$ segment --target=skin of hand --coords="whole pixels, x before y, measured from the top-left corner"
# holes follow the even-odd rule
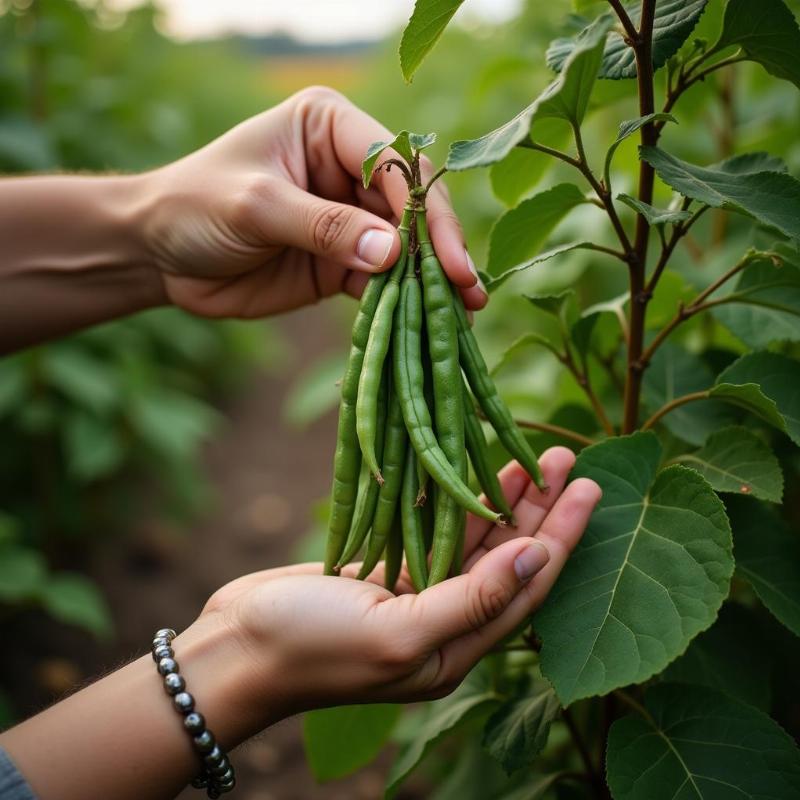
[[[368,190],[361,185],[361,163],[370,143],[394,138],[389,131],[334,90],[317,86],[301,91],[274,108],[248,120],[188,157],[143,176],[145,186],[142,222],[143,241],[161,275],[168,300],[196,314],[213,317],[257,317],[292,309],[342,291],[359,297],[369,274],[390,267],[400,254],[400,241],[395,228],[408,194],[399,170],[378,170]],[[452,210],[444,185],[437,181],[426,199],[432,239],[449,279],[462,290],[466,307],[477,310],[488,300],[465,246],[462,231]],[[421,159],[423,176],[434,173],[429,159]]]
[[[322,575],[322,564],[303,564],[251,574],[227,584],[210,598],[199,618],[173,640],[175,655],[187,685],[217,740],[227,751],[281,719],[306,709],[356,702],[403,702],[438,698],[452,691],[480,658],[527,619],[545,599],[578,541],[601,494],[598,485],[581,478],[564,487],[575,456],[565,448],[553,448],[542,455],[541,465],[551,490],[543,496],[515,462],[501,472],[501,484],[517,519],[517,528],[500,528],[473,517],[467,523],[465,572],[415,595],[404,573],[394,595],[383,588],[381,566],[365,581]],[[198,772],[198,759],[162,686],[149,653],[0,735],[0,741],[42,800],[85,800],[90,785],[92,796],[110,800],[166,800],[175,796]],[[344,575],[354,577],[359,565],[350,565]]]
[[[247,575],[223,587],[210,599],[200,619],[218,614],[237,632],[235,637],[250,655],[254,685],[260,684],[259,673],[273,705],[276,683],[268,675],[278,663],[283,716],[310,708],[354,702],[406,702],[440,697],[452,691],[486,652],[530,616],[542,603],[581,536],[601,493],[596,482],[579,478],[564,488],[575,458],[571,451],[558,447],[544,452],[540,463],[551,490],[543,495],[514,461],[499,476],[517,521],[517,528],[500,527],[471,516],[467,526],[464,573],[415,595],[405,571],[394,595],[382,586],[382,565],[364,582],[322,576],[320,564],[304,564]],[[349,565],[342,574],[354,577],[359,565]]]

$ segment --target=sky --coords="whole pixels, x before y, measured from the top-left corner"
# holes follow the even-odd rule
[[[227,33],[263,34],[277,32],[289,33],[300,39],[318,42],[333,42],[353,39],[380,38],[401,26],[409,17],[413,7],[413,0],[157,0],[166,15],[165,27],[168,33],[180,39],[202,38]],[[520,0],[466,0],[456,17],[468,24],[470,20],[501,20],[513,15],[520,5]],[[118,6],[137,5],[136,0],[118,0]]]

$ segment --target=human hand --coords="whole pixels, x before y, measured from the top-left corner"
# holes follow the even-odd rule
[[[407,186],[397,170],[379,172],[367,191],[360,183],[361,162],[371,142],[392,138],[388,130],[333,90],[317,87],[301,91],[274,108],[248,120],[200,150],[172,164],[142,176],[144,191],[142,226],[146,250],[160,272],[168,300],[194,313],[211,317],[231,316],[252,318],[289,310],[343,291],[359,297],[370,273],[390,267],[400,253],[400,240],[394,227],[406,200]],[[436,183],[427,197],[429,230],[449,280],[461,288],[467,308],[480,309],[488,300],[465,248],[463,235],[442,182]],[[422,158],[422,172],[427,178],[434,172],[429,160]]]
[[[395,596],[382,586],[382,566],[365,582],[322,576],[320,564],[303,564],[260,572],[233,581],[211,597],[201,617],[223,617],[248,657],[251,693],[261,697],[275,719],[310,708],[354,702],[405,702],[440,697],[452,691],[480,658],[541,605],[579,539],[600,496],[600,488],[591,480],[579,479],[564,487],[575,456],[565,448],[552,448],[542,455],[541,465],[551,490],[543,496],[517,464],[511,463],[501,472],[501,482],[517,521],[517,528],[502,528],[473,517],[467,523],[465,573],[414,595],[407,575],[402,575]],[[352,578],[359,565],[350,565],[342,573]]]

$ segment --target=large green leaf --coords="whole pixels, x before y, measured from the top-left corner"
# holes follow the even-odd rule
[[[800,797],[800,752],[790,737],[766,713],[706,687],[670,684],[661,684],[650,689],[645,696],[646,715],[630,715],[614,722],[610,732],[607,756],[608,782],[615,800],[788,800]]]
[[[540,181],[546,172],[555,162],[549,154],[529,148],[516,147],[504,158],[490,167],[490,181],[494,193],[506,206],[513,206]],[[538,119],[536,129],[536,142],[557,149],[563,149],[569,138],[570,130],[563,120],[555,119]]]
[[[671,187],[683,195],[713,207],[722,208],[748,216],[765,226],[776,230],[800,244],[800,182],[785,172],[774,171],[775,165],[770,163],[765,170],[762,154],[738,157],[707,167],[698,166],[682,160],[657,147],[640,147],[641,158],[655,168],[660,178]]]
[[[485,276],[484,283],[489,294],[501,286],[511,277],[549,259],[566,252],[577,249],[592,249],[593,246],[591,242],[583,242],[579,241],[558,245],[547,251],[538,254],[502,272],[495,277]]]
[[[402,159],[409,163],[413,160],[415,152],[423,150],[433,144],[437,138],[435,133],[423,134],[416,134],[403,130],[392,140],[373,142],[368,148],[362,164],[362,181],[365,188],[369,187],[377,160],[385,150],[390,148],[400,155]]]
[[[657,350],[644,377],[643,386],[643,396],[648,409],[652,412],[669,402],[685,395],[709,389],[713,385],[714,377],[712,371],[700,358],[677,345],[668,342]],[[735,421],[735,414],[719,400],[699,400],[676,408],[662,418],[662,424],[673,434],[683,440],[699,446],[714,432]]]
[[[400,54],[401,70],[406,81],[411,81],[416,70],[441,36],[447,25],[462,4],[464,0],[416,0],[412,15],[403,33],[400,46]]]
[[[653,28],[653,65],[656,70],[664,65],[669,58],[676,53],[691,33],[705,8],[707,0],[657,0]],[[615,79],[636,77],[636,64],[633,50],[625,41],[621,31],[616,28],[609,32],[603,56],[600,77]],[[561,70],[565,60],[586,34],[585,29],[577,37],[558,39],[552,42],[546,53],[547,64],[556,71]],[[641,3],[635,2],[624,5],[633,23],[638,27],[640,20]]]
[[[101,638],[106,638],[111,635],[113,628],[110,612],[104,598],[95,584],[84,576],[76,573],[58,573],[49,577],[39,592],[39,599],[45,609],[58,620],[81,627]]]
[[[546,88],[536,100],[504,125],[477,139],[456,141],[451,144],[446,164],[448,170],[455,171],[493,164],[505,158],[514,147],[535,138],[533,127],[538,120],[549,118],[563,119],[576,126],[580,124],[586,112],[601,60],[604,37],[610,25],[609,17],[603,17],[587,29],[586,35],[570,56],[560,76]]]
[[[0,601],[16,601],[30,599],[36,596],[46,581],[47,567],[41,554],[33,550],[14,546],[4,545],[0,550]]]
[[[505,270],[536,255],[541,245],[556,226],[572,209],[581,204],[587,202],[582,192],[573,183],[562,183],[535,195],[501,216],[494,226],[491,234],[487,269],[490,275],[499,275]]]
[[[669,666],[663,674],[663,679],[669,682],[687,683],[711,687],[763,710],[769,711],[771,693],[768,679],[772,664],[772,654],[765,639],[760,636],[760,619],[751,609],[729,602],[723,605],[718,618],[711,628],[697,636],[683,655]]]
[[[547,742],[550,726],[560,710],[559,702],[552,688],[546,681],[536,680],[526,691],[523,696],[516,697],[503,705],[489,718],[484,733],[484,745],[494,758],[498,760],[508,774],[532,764]]]
[[[401,706],[392,704],[376,704],[337,707],[307,712],[304,717],[304,739],[307,761],[316,779],[321,782],[343,777],[354,772],[372,761],[386,744],[401,713]]]
[[[386,798],[394,797],[403,780],[437,744],[458,726],[498,705],[500,698],[489,685],[480,667],[477,667],[451,696],[437,702],[430,707],[430,712],[416,732],[414,738],[402,749],[390,770],[387,780]]]
[[[746,411],[758,417],[782,431],[786,433],[786,424],[774,401],[765,395],[758,384],[754,383],[736,384],[722,382],[717,384],[709,390],[709,397],[717,399]]]
[[[743,356],[723,371],[718,378],[718,384],[757,384],[765,396],[774,402],[784,421],[786,431],[796,444],[800,444],[800,362],[786,356],[769,352],[754,352]]]
[[[743,271],[733,292],[725,296],[728,302],[713,309],[714,316],[733,333],[750,347],[760,348],[777,341],[800,341],[800,268],[788,263],[777,264],[767,257],[751,264]]]
[[[672,466],[658,473],[662,447],[653,433],[640,433],[625,437],[612,438],[581,451],[571,476],[592,478],[602,486],[603,495],[584,536],[534,623],[542,638],[541,667],[565,705],[584,697],[604,694],[620,686],[641,682],[657,673],[684,650],[691,639],[712,623],[727,592],[733,567],[730,529],[721,501],[701,476],[683,466]]]
[[[733,530],[734,546],[738,572],[750,582],[759,597],[772,614],[796,635],[800,636],[800,539],[771,508],[751,498],[734,498],[727,500]]]
[[[758,436],[748,429],[740,426],[732,426],[716,432],[709,437],[702,448],[694,453],[681,455],[677,459],[699,472],[716,491],[739,494],[747,494],[776,503],[781,503],[783,491],[783,477],[780,465],[772,451]]]
[[[800,89],[800,32],[797,21],[789,8],[780,0],[730,0],[726,5],[722,31],[711,52],[721,51],[731,46],[738,46],[748,59],[760,63],[771,75],[791,81]]]
[[[654,226],[669,224],[674,225],[687,220],[691,218],[691,212],[678,209],[658,209],[651,205],[629,195],[624,193],[619,193],[616,198],[631,208],[646,219],[649,225]]]

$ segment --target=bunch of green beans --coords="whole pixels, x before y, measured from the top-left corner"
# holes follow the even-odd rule
[[[546,489],[537,459],[496,390],[472,331],[458,290],[451,286],[436,255],[429,236],[424,204],[419,193],[405,210],[398,229],[402,244],[400,258],[390,270],[370,277],[353,326],[350,356],[342,384],[329,530],[325,561],[325,574],[337,574],[363,551],[358,579],[365,579],[384,557],[386,588],[393,589],[401,570],[404,555],[409,578],[418,592],[461,569],[467,511],[498,524],[514,524],[511,510],[489,461],[487,444],[475,404],[496,430],[499,440],[541,489]],[[491,508],[480,501],[467,485],[468,459]]]

